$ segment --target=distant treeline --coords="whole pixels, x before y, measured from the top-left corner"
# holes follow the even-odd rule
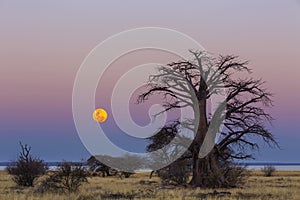
[[[63,162],[44,162],[49,166],[57,166],[61,163]],[[0,166],[7,166],[11,164],[13,162],[0,162]],[[81,164],[86,165],[86,162],[79,162],[81,161],[77,162],[78,163],[83,163]]]
[[[271,165],[276,166],[274,165],[279,166],[300,166],[300,163],[291,163],[285,162],[287,163],[275,162],[253,162],[249,163],[245,162],[246,163],[240,163],[238,164],[249,166],[269,166]]]
[[[269,166],[271,165],[276,166],[274,165],[279,166],[300,166],[300,163],[292,163],[288,162],[284,163],[278,162],[248,162],[250,163],[244,162],[246,163],[238,163],[239,165],[254,166]],[[49,166],[57,166],[62,162],[44,162]],[[0,166],[7,166],[11,164],[11,162],[0,162]],[[77,163],[82,163],[83,165],[87,165],[86,162],[79,162]]]

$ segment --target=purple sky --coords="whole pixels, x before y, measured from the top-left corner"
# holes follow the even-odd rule
[[[88,157],[89,153],[85,149],[80,140],[75,129],[72,117],[72,90],[77,70],[88,53],[99,43],[108,37],[121,31],[133,28],[149,26],[163,27],[180,31],[192,37],[205,47],[208,51],[217,54],[235,54],[246,60],[250,60],[250,64],[254,71],[253,76],[267,80],[267,86],[275,95],[275,107],[270,111],[276,120],[271,129],[279,141],[282,150],[262,148],[257,157],[259,161],[267,161],[300,162],[300,158],[296,152],[300,151],[299,119],[300,109],[299,79],[300,27],[300,2],[295,0],[240,1],[236,0],[220,1],[211,0],[201,1],[133,1],[81,1],[68,0],[64,1],[27,1],[1,0],[0,5],[0,120],[0,162],[15,159],[18,149],[18,140],[31,145],[34,153],[49,161],[68,159],[79,159]],[[109,92],[109,86],[97,92],[104,95]]]

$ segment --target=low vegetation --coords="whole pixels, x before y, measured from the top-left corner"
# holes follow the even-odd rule
[[[19,186],[30,187],[34,186],[34,183],[37,178],[42,175],[45,174],[48,168],[44,162],[44,161],[38,158],[33,157],[31,154],[31,147],[25,144],[20,143],[21,150],[17,161],[11,163],[6,169],[8,173],[12,176],[12,180]]]
[[[103,177],[99,176],[88,177],[88,183],[83,184],[79,189],[77,193],[65,193],[51,192],[41,193],[36,191],[37,185],[35,187],[16,187],[10,176],[7,172],[2,171],[0,174],[0,200],[14,199],[15,200],[71,200],[83,200],[114,199],[172,199],[177,200],[181,199],[190,200],[202,199],[211,200],[275,200],[283,200],[287,199],[292,200],[300,200],[300,171],[278,171],[271,177],[265,177],[262,171],[251,171],[244,187],[233,188],[229,189],[208,189],[173,186],[163,186],[161,180],[154,174],[151,180],[148,173],[137,173],[133,175],[128,179],[121,179],[116,176]],[[37,181],[38,185],[44,179],[41,176]]]
[[[265,166],[261,169],[265,176],[268,177],[273,176],[276,170],[276,168],[274,166],[270,165],[266,166]]]
[[[49,173],[47,177],[39,184],[37,191],[41,193],[49,192],[53,192],[68,193],[77,192],[79,188],[83,183],[87,182],[88,173],[83,166],[82,163],[74,162],[63,162],[58,165],[58,166],[57,170]]]

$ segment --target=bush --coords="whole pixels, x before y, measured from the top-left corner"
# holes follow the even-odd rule
[[[261,169],[262,171],[266,177],[270,177],[274,175],[274,173],[276,170],[276,168],[274,166],[270,165],[266,166],[265,166]]]
[[[210,172],[208,176],[208,182],[210,183],[207,185],[211,188],[233,188],[244,184],[249,174],[245,167],[243,166],[236,165],[232,164],[230,165],[227,164],[223,166],[222,167],[218,173],[216,172]],[[222,177],[221,179],[219,178]]]
[[[128,178],[132,175],[136,173],[132,172],[126,172],[122,171],[118,173],[121,173],[119,175],[122,180],[123,176],[124,178]]]
[[[117,175],[121,178],[128,178],[132,175],[135,174],[135,171],[143,167],[143,160],[138,156],[127,154],[126,154],[121,157],[114,157],[105,155],[101,155],[93,156],[88,159],[87,164],[89,165],[89,169],[93,171],[94,172],[102,172],[102,176],[105,177],[105,175],[109,176],[114,175],[112,176]]]
[[[117,175],[118,171],[99,161],[95,156],[91,156],[86,162],[89,168],[89,170],[93,176],[98,176],[99,171],[102,175],[102,177],[109,176],[113,176]]]
[[[161,178],[163,184],[170,184],[179,185],[186,184],[189,178],[191,170],[190,169],[187,164],[188,161],[185,159],[180,159],[176,161],[168,166],[157,171],[158,176]]]
[[[225,178],[226,180],[225,185],[224,185],[221,187],[232,188],[244,185],[246,181],[246,180],[249,176],[249,172],[246,168],[245,166],[234,165],[229,167],[225,171]]]
[[[13,176],[12,180],[19,186],[31,187],[34,185],[34,181],[40,176],[46,173],[46,172],[48,168],[44,161],[40,159],[32,157],[30,154],[31,148],[27,144],[23,145],[24,144],[20,143],[21,151],[19,157],[17,161],[10,164],[6,169],[8,173],[9,174]]]
[[[47,178],[43,180],[39,187],[38,191],[43,193],[48,191],[51,192],[61,192],[66,193],[77,192],[80,186],[85,182],[87,182],[88,173],[85,169],[82,163],[64,162],[63,162],[58,165],[58,169],[50,174]]]

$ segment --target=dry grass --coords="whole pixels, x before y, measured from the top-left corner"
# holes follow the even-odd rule
[[[252,171],[250,176],[244,188],[226,189],[199,189],[177,188],[160,188],[160,180],[156,177],[149,180],[148,173],[139,173],[134,175],[128,179],[122,179],[115,177],[95,177],[89,178],[89,182],[83,186],[77,194],[66,194],[46,193],[42,194],[35,192],[37,188],[22,188],[16,187],[9,177],[9,175],[4,172],[0,172],[0,200],[37,200],[41,199],[50,200],[85,200],[108,199],[182,199],[189,200],[187,199],[229,200],[233,199],[242,200],[254,199],[263,200],[277,200],[281,199],[298,200],[300,199],[300,171],[276,171],[274,177],[264,177],[262,172],[258,171]]]

